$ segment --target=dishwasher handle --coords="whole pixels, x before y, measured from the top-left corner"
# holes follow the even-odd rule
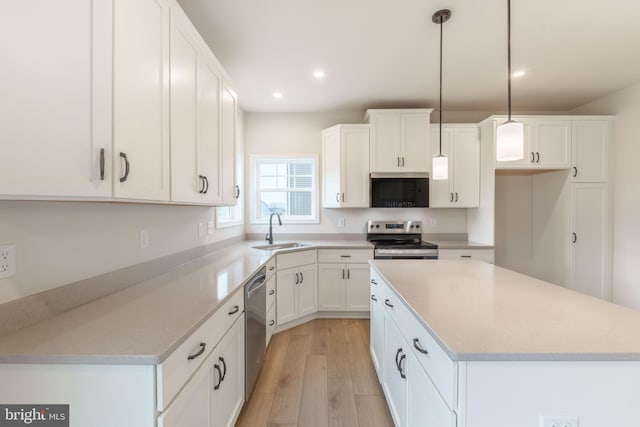
[[[263,267],[258,274],[257,274],[246,284],[245,289],[246,294],[249,299],[253,294],[266,283],[266,269]]]

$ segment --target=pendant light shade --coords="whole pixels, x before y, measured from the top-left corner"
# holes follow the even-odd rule
[[[440,26],[440,67],[439,90],[439,151],[439,155],[433,158],[432,171],[432,180],[448,180],[448,159],[442,152],[442,85],[443,43],[443,28],[442,24],[448,20],[451,16],[451,11],[447,9],[442,9],[433,14],[432,21]]]
[[[513,161],[523,159],[524,153],[524,127],[523,123],[513,120],[511,116],[511,19],[511,0],[507,0],[507,22],[508,56],[508,120],[502,124],[497,128],[496,143],[496,161]]]

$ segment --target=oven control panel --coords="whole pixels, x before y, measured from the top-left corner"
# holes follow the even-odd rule
[[[384,234],[409,234],[422,233],[422,226],[421,221],[367,221],[367,233]]]

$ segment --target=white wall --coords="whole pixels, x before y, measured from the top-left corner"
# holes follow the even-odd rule
[[[321,158],[321,130],[337,124],[346,123],[363,123],[364,112],[327,113],[245,113],[245,165],[247,172],[250,166],[248,158],[254,154],[313,154]],[[466,209],[372,209],[320,209],[320,224],[285,224],[273,232],[277,238],[277,233],[364,233],[366,220],[405,219],[422,220],[426,233],[466,233]],[[264,233],[268,227],[263,225],[252,225],[248,223],[250,204],[246,206],[247,233]],[[345,228],[338,228],[338,221],[342,217],[345,221]],[[252,193],[248,177],[247,193]]]
[[[118,203],[103,203],[0,201],[0,244],[15,244],[17,248],[17,275],[8,279],[0,280],[0,304],[46,290],[174,253],[244,234],[244,225],[217,230],[203,238],[198,237],[198,223],[214,220],[214,208],[190,206],[176,206]],[[139,233],[141,229],[149,230],[149,248],[139,249]],[[240,114],[240,131],[238,137],[238,155],[242,156],[242,114]]]
[[[578,114],[615,114],[614,131],[613,156],[613,281],[612,289],[614,302],[640,310],[640,237],[640,169],[637,164],[640,157],[640,83],[634,85],[580,107],[572,112]]]

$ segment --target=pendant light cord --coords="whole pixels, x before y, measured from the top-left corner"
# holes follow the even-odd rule
[[[442,156],[442,88],[443,86],[442,81],[443,59],[443,20],[442,15],[439,19],[440,29],[440,69],[439,92],[439,138],[440,156]]]
[[[507,11],[508,17],[507,21],[508,55],[508,121],[511,121],[512,106],[511,103],[511,74],[512,76],[511,67],[511,0],[507,0]]]

